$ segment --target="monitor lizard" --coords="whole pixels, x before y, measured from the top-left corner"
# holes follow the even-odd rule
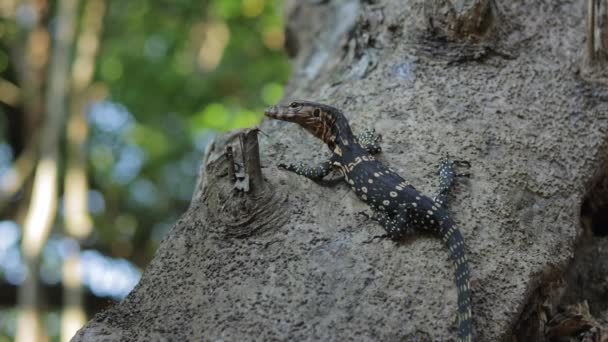
[[[309,166],[303,163],[291,164],[279,164],[280,167],[319,182],[334,169],[338,170],[344,180],[362,201],[366,202],[373,210],[372,219],[382,225],[387,233],[371,239],[387,237],[394,240],[399,240],[416,229],[422,229],[438,234],[447,246],[456,269],[455,273],[458,297],[458,341],[472,341],[472,331],[470,275],[463,237],[446,210],[447,196],[455,178],[466,174],[457,174],[454,167],[459,165],[470,166],[466,161],[453,161],[446,157],[441,159],[439,168],[440,182],[438,192],[434,198],[427,197],[414,188],[410,183],[377,160],[373,155],[381,151],[377,139],[370,131],[358,136],[354,135],[347,119],[339,109],[331,106],[308,101],[295,101],[287,106],[277,105],[269,107],[265,112],[266,116],[275,119],[297,123],[325,143],[333,153],[328,161],[315,166]]]

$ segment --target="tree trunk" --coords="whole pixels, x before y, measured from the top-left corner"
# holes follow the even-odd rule
[[[40,256],[54,222],[56,214],[58,178],[59,142],[65,120],[66,109],[65,105],[67,93],[67,81],[69,73],[70,55],[74,34],[78,0],[61,0],[59,3],[56,38],[52,54],[48,80],[49,84],[46,101],[47,114],[41,129],[40,148],[40,157],[36,166],[31,200],[25,220],[23,231],[22,250],[26,264],[27,276],[19,291],[19,309],[16,341],[39,341],[45,334],[40,315],[41,303],[38,289],[39,283],[39,270]]]
[[[607,91],[600,83],[587,83],[578,71],[586,51],[586,5],[579,1],[520,1],[496,3],[492,1],[376,1],[287,1],[287,42],[294,59],[294,73],[285,97],[320,101],[343,109],[355,131],[371,127],[384,136],[382,160],[426,194],[433,193],[438,159],[445,154],[471,161],[471,179],[459,182],[448,206],[466,241],[472,276],[474,337],[477,341],[520,340],[543,340],[543,315],[551,314],[560,297],[545,297],[547,288],[559,288],[581,233],[581,204],[606,158],[608,119]],[[362,243],[383,230],[356,213],[369,210],[344,184],[331,189],[275,168],[278,162],[322,161],[328,154],[314,138],[293,124],[263,121],[260,148],[264,185],[262,193],[244,192],[232,167],[241,160],[225,153],[239,146],[234,134],[223,136],[210,146],[190,208],[168,233],[137,287],[123,302],[96,316],[76,336],[75,341],[152,339],[191,340],[453,340],[456,335],[456,289],[448,253],[439,239],[420,233],[399,244],[388,240],[367,244]],[[532,323],[540,327],[530,336]]]
[[[76,241],[80,241],[86,238],[92,232],[92,221],[88,209],[88,182],[86,166],[86,143],[88,134],[87,111],[90,100],[90,87],[93,77],[105,10],[105,0],[88,0],[84,9],[82,24],[82,30],[78,37],[76,54],[72,68],[72,78],[70,104],[70,112],[67,125],[67,162],[64,193],[65,223],[65,234]],[[64,303],[62,308],[61,341],[68,342],[86,321],[86,314],[83,305],[84,295],[82,285],[82,275],[80,253],[80,248],[79,244],[74,244],[64,260],[63,269]]]

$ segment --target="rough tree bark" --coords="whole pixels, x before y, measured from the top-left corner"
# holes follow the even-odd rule
[[[451,198],[450,209],[466,240],[472,275],[475,340],[542,340],[547,315],[551,315],[560,297],[547,295],[546,289],[559,288],[581,236],[581,205],[606,158],[608,119],[607,89],[600,83],[586,82],[579,69],[586,50],[586,3],[579,1],[471,1],[361,1],[289,1],[286,5],[288,48],[294,59],[294,74],[285,97],[310,99],[343,108],[354,129],[373,128],[384,135],[382,159],[428,194],[434,189],[437,160],[445,153],[472,161],[472,179],[460,182]],[[421,234],[398,244],[388,241],[363,244],[370,236],[381,233],[381,227],[355,213],[368,210],[345,185],[330,189],[276,169],[277,161],[320,161],[324,156],[320,143],[294,125],[266,121],[261,124],[260,148],[264,185],[257,193],[235,189],[235,158],[226,146],[238,147],[236,135],[222,137],[209,148],[190,207],[165,238],[137,287],[123,302],[98,315],[81,330],[74,340],[109,339],[231,340],[454,340],[456,333],[456,295],[452,266],[439,239]]]

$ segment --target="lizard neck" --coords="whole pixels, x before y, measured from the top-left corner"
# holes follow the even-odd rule
[[[341,119],[343,120],[338,120],[332,125],[331,132],[324,141],[328,146],[332,152],[341,157],[345,152],[351,151],[357,148],[358,144],[354,135],[346,119]]]

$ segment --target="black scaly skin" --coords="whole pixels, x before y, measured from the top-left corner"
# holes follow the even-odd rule
[[[446,211],[447,195],[456,176],[463,176],[455,173],[454,166],[458,164],[469,165],[464,161],[451,161],[445,158],[440,161],[440,185],[437,195],[432,199],[421,194],[407,181],[375,159],[373,154],[381,151],[378,144],[379,139],[369,132],[356,137],[352,132],[348,122],[339,109],[326,105],[305,101],[296,101],[287,106],[272,106],[265,111],[265,115],[275,119],[297,123],[326,143],[333,153],[330,160],[317,166],[307,166],[302,163],[278,166],[317,181],[328,175],[333,168],[337,169],[359,198],[371,206],[374,213],[372,218],[383,226],[387,233],[383,236],[398,240],[416,229],[424,229],[438,234],[447,246],[456,268],[455,272],[458,296],[459,341],[472,341],[470,277],[463,237]]]

